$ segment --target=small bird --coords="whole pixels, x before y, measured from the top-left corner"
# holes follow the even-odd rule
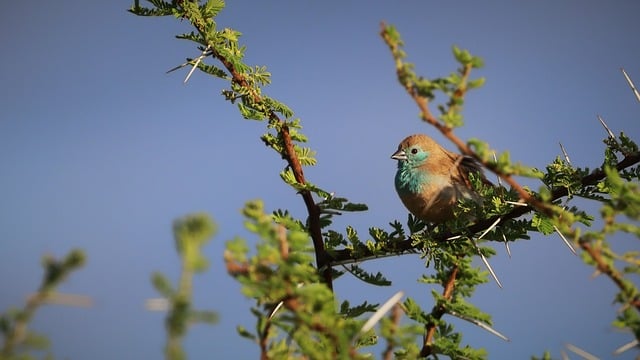
[[[469,173],[475,172],[479,175],[484,183],[491,184],[484,176],[479,163],[470,157],[454,153],[443,148],[431,138],[422,134],[414,134],[404,139],[399,145],[397,151],[390,155],[392,159],[398,160],[397,171],[395,177],[395,188],[405,207],[416,217],[427,222],[440,223],[452,219],[454,215],[453,209],[459,198],[469,198],[477,201],[481,200],[479,195],[473,190],[469,180]]]

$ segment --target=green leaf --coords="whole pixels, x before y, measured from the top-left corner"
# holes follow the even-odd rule
[[[554,225],[552,220],[544,216],[539,213],[535,213],[533,216],[531,225],[544,235],[548,235],[554,233],[555,231]]]
[[[391,281],[388,280],[379,272],[374,275],[365,271],[361,268],[355,265],[351,265],[346,269],[358,279],[370,284],[380,286],[391,286]]]

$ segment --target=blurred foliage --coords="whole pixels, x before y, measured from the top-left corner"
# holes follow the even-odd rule
[[[31,330],[27,327],[39,308],[54,300],[58,296],[57,289],[61,284],[71,273],[84,265],[86,257],[82,250],[71,250],[63,259],[57,259],[47,255],[42,257],[42,264],[44,271],[42,282],[37,292],[29,296],[24,307],[20,309],[11,309],[0,315],[0,333],[3,339],[2,347],[0,349],[0,360],[23,360],[40,358],[44,353],[44,358],[52,358],[49,341],[47,337]],[[71,302],[66,305],[76,305]]]

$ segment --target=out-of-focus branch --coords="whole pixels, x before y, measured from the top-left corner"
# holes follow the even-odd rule
[[[426,357],[432,354],[433,346],[432,348],[433,341],[437,328],[437,324],[434,322],[430,322],[425,327],[426,331],[423,340],[423,346],[420,353],[420,357]],[[444,286],[443,294],[443,298],[447,301],[451,299],[455,288],[455,283],[459,269],[458,266],[454,266],[451,270],[448,278]],[[438,304],[431,310],[431,315],[438,320],[447,312],[443,305]]]
[[[640,311],[640,299],[636,289],[634,286],[630,286],[624,279],[623,275],[616,269],[612,266],[609,265],[602,255],[601,251],[598,247],[594,247],[592,243],[588,241],[579,241],[580,246],[590,257],[595,263],[598,271],[610,278],[613,282],[621,291],[630,304],[636,308],[636,310]]]

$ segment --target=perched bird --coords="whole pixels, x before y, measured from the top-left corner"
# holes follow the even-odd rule
[[[480,197],[472,188],[469,179],[469,173],[474,172],[478,174],[485,183],[491,184],[484,176],[479,164],[472,158],[451,152],[445,149],[428,136],[421,134],[415,134],[406,138],[400,143],[396,152],[390,157],[398,161],[395,179],[395,188],[404,205],[414,216],[427,222],[440,223],[453,218],[453,210],[459,198],[469,198],[480,202]]]

